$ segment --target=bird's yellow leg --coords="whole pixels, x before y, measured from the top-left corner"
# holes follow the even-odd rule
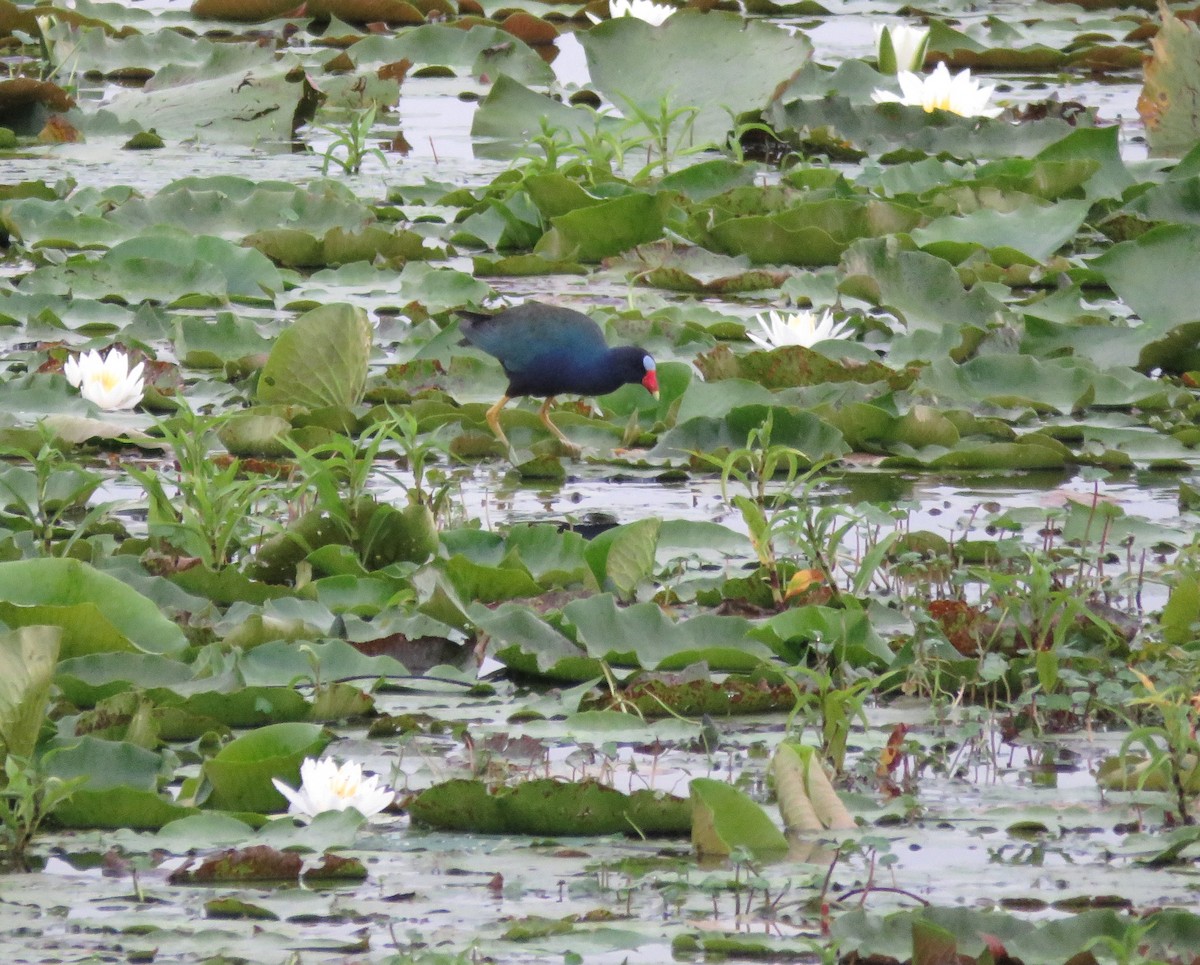
[[[504,395],[491,407],[487,410],[485,418],[493,432],[506,448],[511,449],[511,444],[502,429],[499,423],[499,416],[501,411],[510,400],[510,396]]]
[[[543,404],[539,413],[541,420],[551,432],[557,437],[567,450],[576,455],[578,455],[581,450],[579,446],[571,442],[550,419],[548,409],[555,399],[553,396],[547,398]]]

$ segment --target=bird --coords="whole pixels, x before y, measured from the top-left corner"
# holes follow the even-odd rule
[[[530,300],[492,315],[462,309],[457,311],[463,342],[479,348],[499,361],[510,382],[504,394],[486,413],[486,419],[496,437],[511,451],[511,446],[499,423],[500,412],[511,399],[522,396],[545,397],[539,413],[542,422],[574,456],[581,451],[551,422],[548,409],[558,394],[589,396],[607,394],[626,384],[641,384],[657,399],[659,394],[655,359],[638,346],[609,347],[599,325],[580,311]]]

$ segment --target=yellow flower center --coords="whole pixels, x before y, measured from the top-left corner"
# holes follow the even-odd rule
[[[104,389],[110,391],[117,387],[120,381],[119,377],[110,372],[104,371],[99,374],[98,380]]]
[[[341,799],[353,798],[359,793],[359,782],[355,780],[349,775],[338,774],[333,781],[332,788],[334,795]]]

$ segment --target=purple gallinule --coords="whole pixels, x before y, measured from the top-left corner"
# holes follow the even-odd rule
[[[464,340],[499,360],[510,382],[503,397],[485,413],[489,426],[506,447],[512,448],[499,423],[500,410],[515,396],[545,397],[539,414],[542,422],[574,455],[581,451],[550,421],[548,409],[558,394],[593,396],[607,394],[625,384],[642,384],[657,398],[658,388],[655,360],[643,349],[635,346],[608,347],[600,327],[586,315],[570,309],[537,302],[527,302],[492,315],[459,310]]]

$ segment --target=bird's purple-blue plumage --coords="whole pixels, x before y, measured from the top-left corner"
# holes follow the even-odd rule
[[[548,397],[563,394],[590,396],[607,394],[625,384],[642,382],[646,374],[647,352],[636,346],[608,347],[600,327],[586,315],[570,309],[534,302],[527,302],[494,315],[460,311],[460,329],[466,341],[498,359],[510,381],[506,394],[511,397],[524,396]]]

